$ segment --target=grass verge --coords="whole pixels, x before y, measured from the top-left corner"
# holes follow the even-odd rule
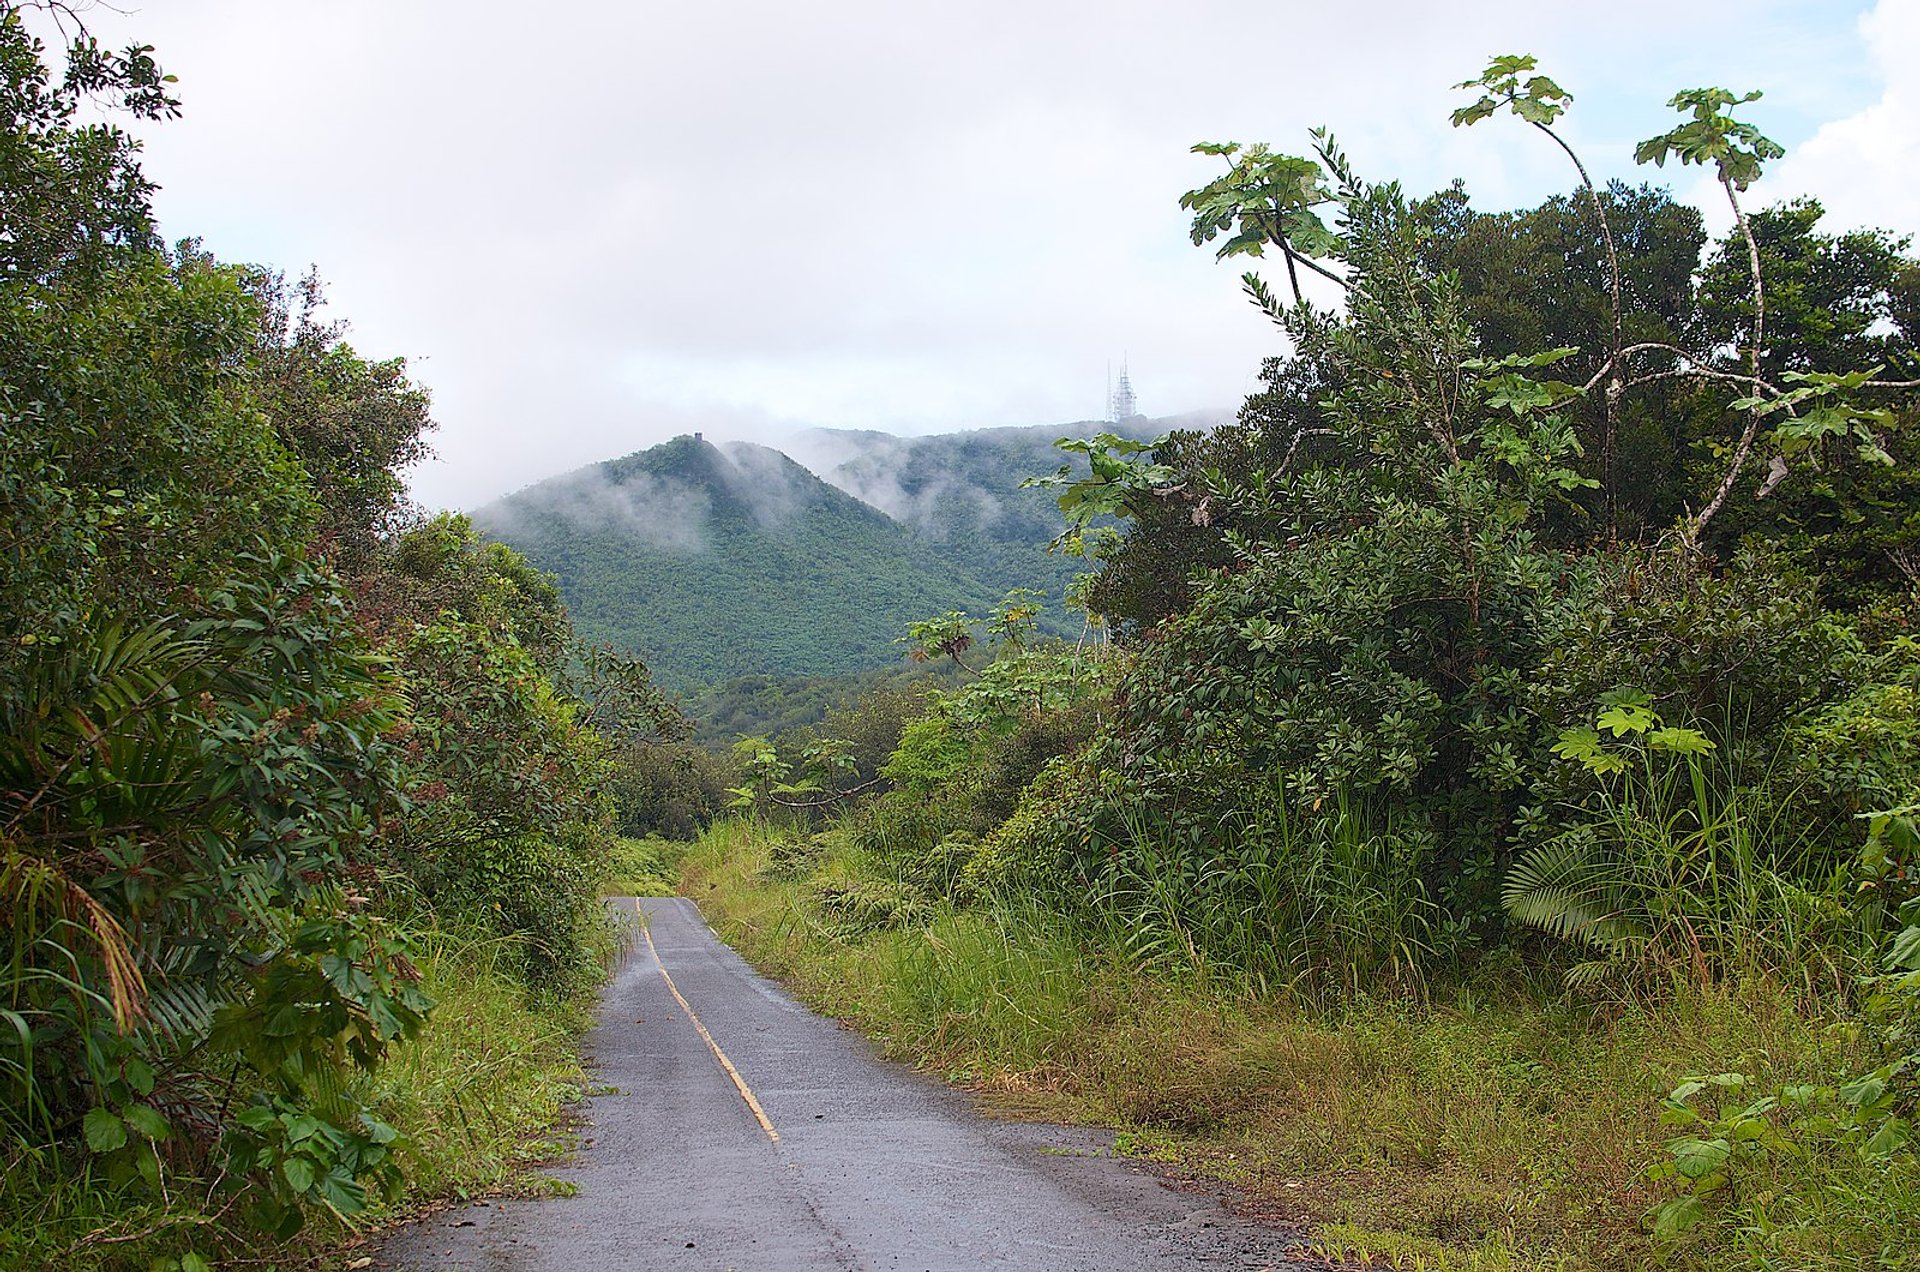
[[[734,823],[716,827],[683,858],[683,884],[723,936],[816,1008],[849,1021],[876,1039],[887,1054],[974,1086],[991,1109],[1116,1126],[1121,1147],[1175,1171],[1237,1184],[1250,1210],[1309,1230],[1329,1254],[1384,1267],[1438,1269],[1850,1268],[1915,1265],[1920,1256],[1920,1185],[1909,1159],[1886,1165],[1846,1152],[1784,1151],[1756,1161],[1713,1202],[1717,1217],[1673,1244],[1656,1244],[1644,1216],[1672,1187],[1648,1177],[1675,1131],[1661,1122],[1662,1097],[1689,1074],[1745,1071],[1762,1087],[1825,1080],[1857,1061],[1851,1032],[1796,1014],[1789,995],[1762,985],[1677,991],[1659,1001],[1594,1005],[1545,991],[1517,973],[1485,974],[1427,1003],[1359,997],[1328,1013],[1250,996],[1203,968],[1147,973],[1060,919],[1035,910],[921,910],[904,924],[872,930],[845,921],[842,899],[874,881],[872,869],[833,837],[798,870],[782,837]]]

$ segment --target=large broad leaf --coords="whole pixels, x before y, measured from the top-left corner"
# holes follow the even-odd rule
[[[1656,729],[1647,735],[1647,743],[1652,749],[1669,753],[1690,755],[1703,754],[1715,749],[1716,744],[1699,731],[1694,729],[1668,726]]]
[[[151,1140],[162,1140],[168,1136],[170,1128],[165,1118],[156,1110],[148,1105],[136,1104],[126,1109],[125,1120],[135,1131]]]
[[[1728,1141],[1719,1138],[1708,1140],[1687,1138],[1671,1141],[1668,1146],[1676,1168],[1680,1174],[1690,1179],[1699,1180],[1719,1170],[1726,1164],[1731,1151]]]
[[[1635,703],[1620,703],[1609,707],[1600,714],[1597,720],[1598,727],[1612,732],[1615,737],[1644,733],[1656,724],[1657,718],[1648,707]]]
[[[1862,1153],[1868,1157],[1879,1158],[1890,1156],[1908,1144],[1910,1137],[1909,1128],[1904,1120],[1896,1116],[1889,1116],[1881,1125],[1876,1132],[1861,1148]]]
[[[1699,1197],[1690,1194],[1668,1201],[1656,1209],[1654,1216],[1654,1236],[1660,1241],[1672,1241],[1697,1225],[1705,1215],[1704,1205]]]
[[[316,1175],[315,1163],[311,1159],[301,1155],[285,1157],[281,1163],[281,1172],[289,1185],[296,1194],[305,1195],[312,1186]]]
[[[84,1135],[89,1146],[94,1152],[105,1153],[119,1149],[128,1141],[127,1123],[107,1109],[97,1107],[88,1111],[83,1121]]]
[[[1889,968],[1900,970],[1920,971],[1920,925],[1907,926],[1893,940],[1886,962]]]

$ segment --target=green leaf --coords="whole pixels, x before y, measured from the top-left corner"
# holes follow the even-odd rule
[[[1715,749],[1716,744],[1699,731],[1691,729],[1674,727],[1662,727],[1647,734],[1647,745],[1656,750],[1678,754],[1703,754]]]
[[[151,1107],[143,1104],[136,1104],[126,1109],[125,1120],[134,1130],[151,1140],[161,1140],[166,1138],[170,1132],[169,1124],[159,1112]]]
[[[1870,1139],[1861,1147],[1861,1152],[1868,1157],[1881,1158],[1889,1156],[1903,1148],[1910,1140],[1908,1127],[1904,1120],[1896,1116],[1889,1116]]]
[[[124,1146],[128,1138],[126,1122],[106,1109],[97,1107],[88,1111],[83,1120],[83,1128],[87,1145],[96,1153],[112,1152]]]
[[[1671,1141],[1668,1146],[1676,1169],[1687,1178],[1697,1180],[1713,1173],[1725,1165],[1730,1155],[1730,1144],[1724,1139],[1705,1140],[1688,1138]]]
[[[1920,925],[1907,926],[1893,940],[1886,961],[1888,968],[1920,971]]]
[[[138,1057],[129,1057],[124,1066],[124,1073],[128,1084],[137,1095],[145,1096],[151,1093],[155,1085],[155,1075],[152,1067]]]
[[[1644,733],[1656,724],[1657,718],[1651,710],[1643,705],[1622,703],[1609,707],[1598,716],[1596,723],[1599,728],[1611,731],[1615,737]]]
[[[318,1192],[325,1202],[342,1215],[356,1215],[366,1208],[367,1200],[364,1188],[336,1167],[318,1180]]]
[[[1838,1100],[1851,1107],[1858,1108],[1870,1105],[1881,1099],[1886,1090],[1885,1075],[1877,1071],[1859,1077],[1840,1086],[1837,1091]]]
[[[1698,1224],[1705,1216],[1704,1205],[1699,1197],[1690,1194],[1668,1201],[1655,1210],[1653,1230],[1655,1238],[1661,1241],[1672,1241]]]
[[[297,1195],[305,1195],[312,1187],[316,1174],[314,1161],[304,1156],[296,1155],[283,1159],[281,1163],[281,1173]]]

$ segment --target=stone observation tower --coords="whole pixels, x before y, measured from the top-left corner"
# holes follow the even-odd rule
[[[1116,384],[1110,381],[1108,422],[1118,423],[1139,414],[1137,400],[1131,384],[1126,363],[1124,362]]]

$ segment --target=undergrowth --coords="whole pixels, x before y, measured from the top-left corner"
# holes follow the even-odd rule
[[[611,876],[603,886],[603,893],[612,896],[671,896],[676,891],[677,859],[685,845],[649,834],[644,839],[622,836],[614,838],[611,856]]]
[[[727,939],[817,1008],[855,1023],[891,1055],[972,1085],[991,1109],[1116,1126],[1121,1147],[1182,1173],[1234,1182],[1255,1211],[1309,1230],[1328,1253],[1406,1269],[1911,1266],[1920,1249],[1920,1186],[1910,1167],[1807,1144],[1772,1155],[1747,1182],[1735,1219],[1656,1241],[1648,1215],[1672,1190],[1656,1176],[1674,1127],[1663,1122],[1666,1096],[1690,1074],[1741,1071],[1762,1089],[1825,1081],[1861,1062],[1859,1035],[1807,1012],[1803,992],[1757,979],[1707,986],[1681,981],[1661,992],[1578,997],[1509,963],[1493,964],[1413,999],[1394,986],[1323,1007],[1283,994],[1250,994],[1245,977],[1212,973],[1203,960],[1143,967],[1114,936],[1020,904],[962,909],[936,902],[901,923],[853,933],[821,901],[875,874],[877,864],[829,831],[808,855],[812,869],[795,872],[782,835],[735,822],[714,827],[684,858],[683,886]]]
[[[249,1266],[332,1267],[350,1259],[330,1252],[357,1245],[367,1230],[424,1205],[517,1187],[524,1168],[560,1155],[570,1144],[562,1124],[565,1106],[579,1097],[584,1080],[576,1044],[590,1008],[586,1002],[534,1002],[515,975],[515,951],[502,939],[477,939],[441,932],[426,937],[420,966],[427,990],[439,1003],[431,1023],[417,1038],[398,1047],[360,1095],[403,1135],[407,1190],[399,1205],[357,1222],[316,1220],[295,1242],[275,1246],[237,1216],[232,1195],[218,1193],[207,1180],[165,1176],[164,1203],[136,1185],[112,1180],[82,1157],[10,1148],[0,1167],[0,1268],[186,1272],[243,1259]]]

